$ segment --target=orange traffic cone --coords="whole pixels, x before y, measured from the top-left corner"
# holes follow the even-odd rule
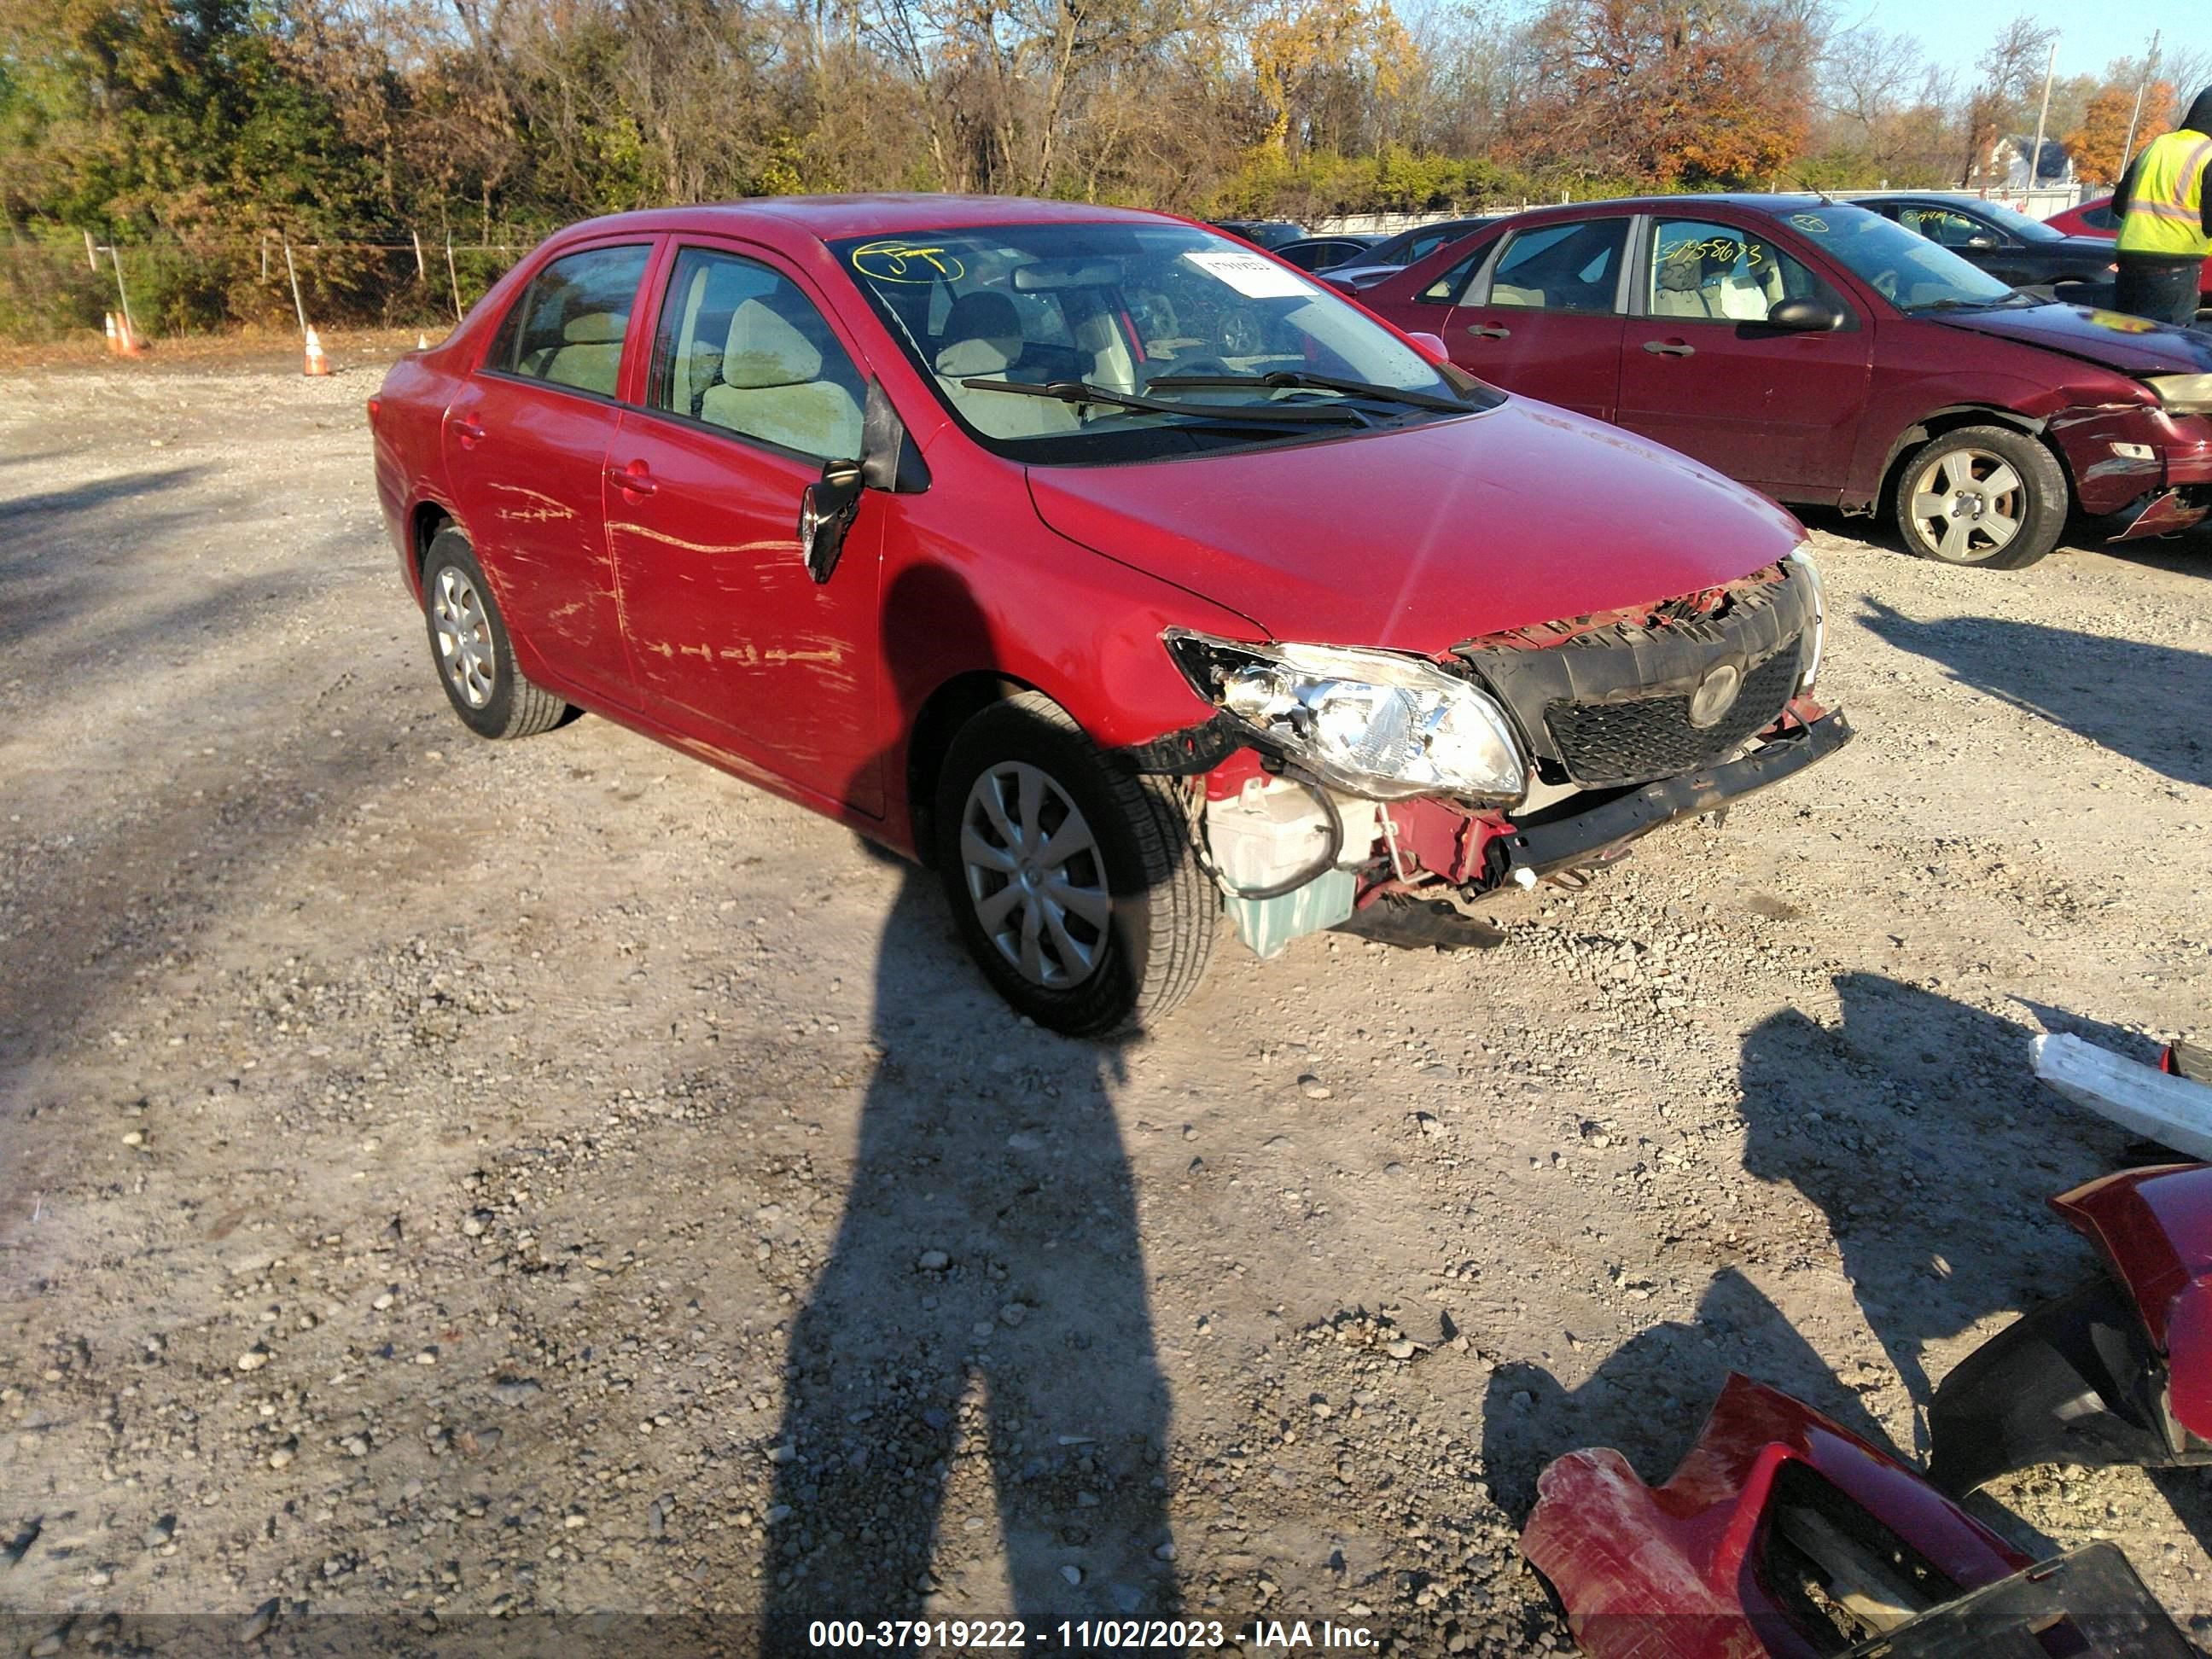
[[[331,374],[330,366],[316,330],[311,326],[305,331],[305,349],[303,374],[308,376],[323,376]]]
[[[127,313],[119,314],[117,319],[117,349],[120,356],[135,358],[145,355],[144,343],[135,332]]]
[[[119,355],[120,344],[116,315],[112,313],[104,313],[106,349],[111,355]]]

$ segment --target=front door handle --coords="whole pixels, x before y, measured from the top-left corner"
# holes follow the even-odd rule
[[[638,496],[649,496],[656,490],[657,483],[651,475],[647,463],[641,458],[632,460],[623,466],[609,468],[609,478],[627,494]]]
[[[1465,331],[1469,335],[1486,339],[1504,339],[1510,337],[1510,329],[1498,325],[1485,324],[1470,325]]]
[[[448,422],[450,428],[464,448],[471,448],[485,436],[485,428],[471,415],[465,414],[451,416]]]
[[[1688,343],[1678,341],[1665,341],[1651,340],[1644,343],[1643,349],[1650,354],[1679,357],[1686,357],[1695,354],[1695,348]]]

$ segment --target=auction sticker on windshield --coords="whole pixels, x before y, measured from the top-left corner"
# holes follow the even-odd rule
[[[1210,249],[1184,252],[1183,258],[1230,285],[1239,294],[1248,298],[1303,297],[1315,291],[1313,287],[1293,271],[1259,254],[1229,249]]]

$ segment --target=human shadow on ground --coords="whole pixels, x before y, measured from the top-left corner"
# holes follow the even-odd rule
[[[884,1054],[865,1097],[844,1211],[830,1255],[789,1334],[767,1579],[764,1650],[806,1652],[809,1622],[823,1618],[1018,1617],[1031,1640],[1064,1619],[1177,1615],[1164,1473],[1170,1402],[1156,1357],[1133,1179],[1110,1097],[1123,1066],[1114,1045],[1072,1042],[1022,1026],[967,964],[936,878],[910,869],[885,923],[876,964],[872,1037]],[[926,568],[907,574],[886,597],[886,665],[903,707],[914,707],[923,672],[903,623],[921,617],[932,641],[965,636],[988,647],[988,623],[957,579]],[[987,1561],[994,1512],[1005,1549],[1005,1584]]]
[[[1842,1017],[1833,1029],[1793,1008],[1766,1019],[1746,1036],[1740,1061],[1747,1173],[1765,1182],[1789,1184],[1821,1212],[1862,1314],[1914,1401],[1924,1407],[1933,1389],[1924,1355],[1931,1344],[1958,1336],[1992,1314],[2035,1304],[2072,1286],[2094,1269],[2094,1259],[2047,1208],[2049,1197],[2109,1168],[2123,1135],[2111,1126],[2081,1120],[2036,1083],[2030,1068],[2028,1029],[1880,975],[1850,972],[1835,979]]]
[[[1747,1173],[1792,1186],[1823,1212],[1863,1316],[1917,1405],[1912,1455],[1927,1457],[1924,1409],[1958,1352],[1931,1369],[1928,1352],[2002,1312],[2022,1312],[2069,1292],[2104,1270],[2094,1251],[2049,1210],[2049,1199],[2084,1182],[2142,1161],[2127,1131],[2069,1107],[2033,1078],[2027,1029],[1878,975],[1845,974],[1836,980],[1843,1020],[1833,1030],[1792,1009],[1763,1022],[1744,1042],[1741,1066]],[[2151,1472],[2181,1523],[2212,1552],[2212,1490],[2200,1470]],[[2045,1026],[2109,1039],[2113,1030],[2029,1003]],[[2140,1038],[2107,1045],[2140,1055]]]
[[[2212,787],[2212,737],[2203,731],[2204,685],[2212,665],[2203,653],[2069,629],[1984,617],[1916,620],[1872,598],[1865,598],[1858,618],[1875,635],[1897,647],[1942,665],[1954,678],[2089,739],[2179,782]]]
[[[1534,1502],[1536,1478],[1549,1462],[1571,1450],[1600,1445],[1620,1449],[1648,1484],[1663,1483],[1690,1446],[1730,1371],[1739,1371],[1803,1400],[1871,1444],[1892,1450],[1890,1441],[1855,1391],[1845,1386],[1758,1285],[1733,1267],[1717,1273],[1702,1295],[1692,1322],[1656,1324],[1625,1343],[1578,1387],[1569,1390],[1540,1365],[1515,1362],[1492,1372],[1484,1407],[1484,1461],[1492,1498],[1517,1525],[1524,1524]]]

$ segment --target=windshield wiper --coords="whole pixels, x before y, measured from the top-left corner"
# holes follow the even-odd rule
[[[1150,381],[1151,387],[1175,389],[1214,389],[1261,386],[1275,389],[1318,389],[1451,413],[1471,412],[1468,404],[1430,393],[1304,371],[1279,370],[1255,375],[1166,375]]]
[[[2028,306],[2039,306],[2047,302],[2040,297],[2016,289],[2001,296],[1985,300],[1971,300],[1948,297],[1904,308],[1913,314],[1932,312],[1990,309],[2025,301]]]
[[[1286,426],[1352,423],[1364,426],[1371,423],[1361,411],[1347,407],[1264,407],[1237,409],[1196,405],[1111,391],[1078,380],[1039,383],[975,378],[961,381],[966,388],[1051,398],[1072,404],[1085,404],[1196,417],[1212,423],[1274,428]]]

